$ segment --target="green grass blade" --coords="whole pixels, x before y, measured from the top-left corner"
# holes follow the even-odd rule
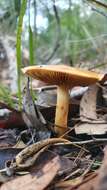
[[[34,52],[33,39],[33,34],[30,24],[29,26],[29,55],[30,65],[34,65]]]
[[[14,107],[14,102],[13,104],[12,98],[10,92],[8,88],[2,85],[0,85],[0,101],[3,101],[4,102],[11,107]]]
[[[21,108],[22,101],[21,92],[21,69],[22,63],[21,48],[21,39],[22,29],[23,19],[26,9],[27,4],[27,0],[23,0],[22,3],[19,17],[17,31],[17,35],[16,48],[17,64],[17,68],[18,80],[17,78],[18,91],[19,105],[20,110]]]

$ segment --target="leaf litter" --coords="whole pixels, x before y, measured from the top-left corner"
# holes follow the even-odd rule
[[[97,111],[97,96],[99,88],[100,88],[99,85],[95,84],[95,85],[90,86],[88,90],[86,91],[81,100],[80,105],[80,123],[79,123],[75,126],[75,130],[76,134],[81,134],[85,133],[89,135],[98,135],[105,134],[107,131],[107,122],[106,120],[101,117],[103,116],[98,116]],[[101,101],[100,99],[99,101]]]
[[[1,127],[0,134],[0,158],[2,162],[0,162],[0,176],[1,190],[14,189],[14,190],[26,188],[27,189],[54,190],[74,190],[72,189],[82,190],[86,189],[102,190],[106,189],[106,164],[107,150],[106,146],[107,142],[107,111],[106,107],[107,105],[106,100],[107,88],[106,84],[102,86],[97,84],[84,89],[81,94],[81,87],[79,93],[79,86],[78,88],[78,92],[72,96],[70,94],[70,99],[74,98],[69,105],[69,119],[68,117],[69,130],[63,137],[57,138],[54,132],[54,127],[55,102],[51,102],[49,106],[38,106],[36,102],[32,98],[29,86],[29,80],[23,94],[23,108],[22,112],[10,108],[8,116],[1,116],[0,121],[5,121],[5,128]],[[10,113],[14,115],[14,113],[18,113],[19,117],[19,122],[17,122],[16,118],[8,125],[8,120]],[[9,109],[8,105],[2,104],[1,108]],[[43,96],[47,96],[46,92]]]

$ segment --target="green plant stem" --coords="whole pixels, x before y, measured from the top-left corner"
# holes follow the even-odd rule
[[[17,73],[18,77],[17,79],[18,91],[19,105],[19,109],[21,109],[22,102],[21,91],[21,64],[22,66],[21,62],[22,64],[21,48],[21,38],[22,30],[23,18],[26,10],[27,0],[23,0],[22,3],[19,17],[17,31],[17,35],[16,48],[17,64]]]

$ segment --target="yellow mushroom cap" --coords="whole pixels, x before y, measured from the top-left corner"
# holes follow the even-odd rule
[[[22,69],[22,72],[35,79],[40,80],[53,85],[66,85],[70,87],[71,86],[87,86],[92,84],[98,81],[100,81],[104,78],[104,74],[97,73],[95,72],[89,71],[82,69],[72,67],[64,65],[45,65],[40,66],[29,66]]]

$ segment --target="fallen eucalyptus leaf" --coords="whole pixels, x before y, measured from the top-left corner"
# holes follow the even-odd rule
[[[19,177],[8,182],[7,182],[1,186],[0,190],[20,190],[18,189],[22,190],[24,189],[28,190],[32,189],[33,190],[37,189],[38,190],[42,190],[46,189],[47,186],[52,182],[54,178],[57,174],[57,173],[60,168],[60,160],[58,156],[57,156],[51,160],[46,164],[45,165],[38,173],[29,174]]]
[[[88,89],[84,94],[81,100],[80,105],[80,120],[83,121],[87,121],[87,119],[96,120],[97,118],[96,108],[97,94],[99,87],[99,86],[95,84],[96,85],[91,85]]]
[[[106,124],[103,120],[102,123],[92,123],[82,122],[75,125],[75,133],[77,134],[81,134],[96,135],[102,135],[107,133],[107,122]]]
[[[22,116],[24,120],[24,121],[28,127],[32,134],[32,139],[34,143],[37,139],[38,140],[45,139],[45,138],[49,138],[51,133],[46,127],[46,125],[45,127],[46,122],[44,118],[39,110],[36,105],[35,105],[30,92],[29,85],[29,81],[28,79],[27,85],[24,90],[23,95],[23,111]],[[36,140],[35,139],[36,137]]]

